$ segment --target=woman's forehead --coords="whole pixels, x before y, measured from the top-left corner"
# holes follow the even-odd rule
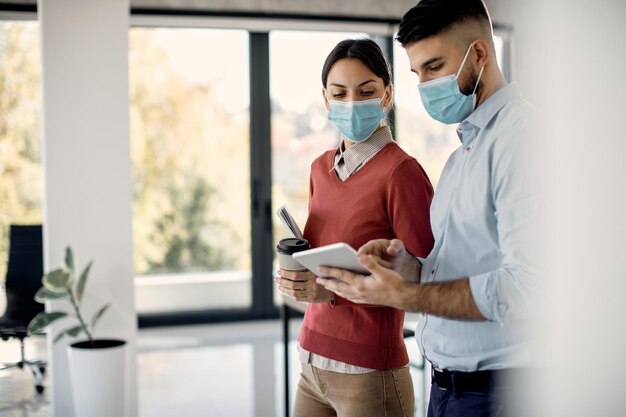
[[[343,58],[334,63],[329,72],[328,77],[328,84],[336,83],[339,84],[346,85],[346,83],[357,85],[369,80],[373,80],[377,82],[383,82],[382,78],[378,76],[366,65],[359,59],[354,58]]]

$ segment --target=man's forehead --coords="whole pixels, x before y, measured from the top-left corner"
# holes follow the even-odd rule
[[[447,56],[454,51],[455,47],[453,43],[448,36],[436,35],[412,43],[406,46],[406,51],[412,66],[420,66],[424,63],[436,57],[443,57]]]

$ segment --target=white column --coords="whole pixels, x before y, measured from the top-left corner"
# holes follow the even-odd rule
[[[43,159],[45,182],[44,227],[46,270],[60,266],[65,245],[71,245],[80,267],[93,258],[94,264],[86,290],[84,302],[87,318],[105,302],[112,301],[112,307],[103,317],[95,336],[122,338],[128,342],[128,396],[126,417],[137,416],[136,393],[136,338],[137,332],[133,280],[134,274],[131,224],[132,209],[131,169],[129,140],[128,45],[129,0],[38,0],[38,6],[42,43],[43,125]],[[49,349],[52,372],[48,381],[52,394],[54,417],[72,417],[73,413],[66,349],[67,342],[63,341]],[[58,325],[53,331],[66,326]]]

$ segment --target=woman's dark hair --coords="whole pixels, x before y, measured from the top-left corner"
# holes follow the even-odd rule
[[[482,0],[421,0],[418,4],[409,10],[403,17],[399,25],[399,29],[396,38],[404,47],[412,43],[440,33],[448,29],[454,25],[473,19],[491,25],[489,15],[486,7]]]
[[[380,47],[373,41],[369,39],[348,39],[338,43],[327,57],[322,70],[322,84],[326,89],[328,76],[331,68],[338,60],[346,58],[356,58],[363,62],[372,72],[383,80],[385,86],[389,85],[391,81],[391,72],[390,67]]]

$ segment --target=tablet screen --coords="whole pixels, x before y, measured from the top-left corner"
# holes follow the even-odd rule
[[[345,269],[359,273],[368,275],[369,271],[359,262],[356,250],[346,243],[338,243],[334,244],[303,251],[293,254],[295,260],[320,277],[325,277],[317,269],[321,266],[327,266]]]

